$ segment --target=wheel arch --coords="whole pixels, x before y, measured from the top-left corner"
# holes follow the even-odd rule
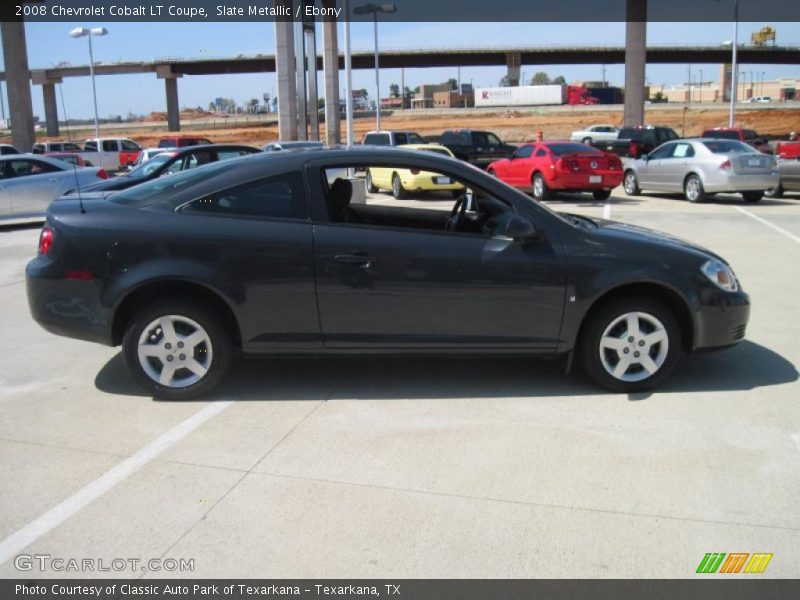
[[[145,282],[128,293],[121,301],[114,312],[111,329],[113,346],[120,345],[129,321],[141,308],[154,301],[169,298],[180,298],[204,304],[213,308],[220,317],[224,325],[232,334],[234,344],[237,349],[242,349],[241,331],[235,315],[230,305],[216,292],[201,284],[175,279],[165,279]]]
[[[662,283],[654,282],[636,282],[619,285],[608,290],[595,299],[583,316],[575,340],[575,348],[578,347],[586,330],[587,325],[598,311],[609,304],[622,299],[634,297],[645,297],[665,305],[675,317],[681,332],[681,344],[684,351],[689,352],[693,348],[695,327],[691,309],[685,298],[673,288]]]

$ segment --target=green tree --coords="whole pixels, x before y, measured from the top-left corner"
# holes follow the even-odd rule
[[[530,85],[546,85],[551,83],[549,76],[544,72],[536,72],[530,80]]]
[[[447,83],[451,85],[450,86],[451,90],[456,91],[458,90],[458,81],[454,78],[448,78]]]
[[[400,87],[397,83],[393,83],[389,86],[390,92],[390,97],[395,98],[399,98],[400,96]]]
[[[552,80],[552,84],[556,84],[565,85],[566,81],[564,77],[560,75],[556,77],[556,78]]]
[[[510,80],[508,76],[509,75],[505,75],[500,79],[499,83],[499,87],[509,87],[510,85]]]

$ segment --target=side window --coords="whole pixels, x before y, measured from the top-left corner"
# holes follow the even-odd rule
[[[68,152],[78,152],[82,149],[76,144],[72,143],[65,143],[63,149]]]
[[[535,156],[538,157],[543,157],[547,155],[546,149],[540,148],[536,151]]]
[[[369,145],[386,146],[390,145],[389,134],[368,134],[364,141],[364,145]]]
[[[84,149],[88,151],[97,151],[97,142],[93,140],[87,140],[84,145]]]
[[[404,133],[396,133],[395,136],[395,145],[399,146],[401,145],[405,145],[409,143],[408,138],[408,136]]]
[[[59,143],[53,143],[52,142],[50,151],[53,152],[60,152],[64,150],[63,144]]]
[[[211,151],[205,150],[203,151],[196,151],[189,154],[184,160],[183,170],[191,169],[214,161]]]
[[[303,187],[302,176],[298,173],[289,173],[260,180],[242,185],[195,200],[184,207],[183,212],[207,214],[217,216],[298,219],[309,219],[308,208],[302,191]]]
[[[132,152],[137,152],[141,149],[137,144],[129,140],[122,140],[120,143],[123,151]]]
[[[114,152],[118,151],[118,144],[116,140],[106,140],[102,142],[102,150],[105,152]]]
[[[35,160],[20,159],[8,161],[7,166],[7,172],[9,177],[20,177],[57,171],[59,170],[49,164]]]
[[[454,144],[458,142],[454,133],[449,131],[445,131],[442,135],[440,141],[443,144]]]
[[[250,153],[243,150],[218,150],[217,153],[218,161],[226,160],[243,156],[250,154]]]
[[[690,144],[686,143],[678,143],[674,145],[674,151],[672,156],[676,158],[689,158],[694,156],[694,149]]]
[[[527,145],[521,147],[515,151],[512,156],[515,158],[527,158],[531,156],[533,151],[533,146]]]
[[[32,153],[35,154],[40,154],[44,153],[45,148],[43,144],[35,144],[32,149]],[[5,153],[5,148],[2,148],[3,153]]]
[[[665,159],[671,157],[675,146],[674,144],[666,144],[653,151],[650,155],[651,159]]]

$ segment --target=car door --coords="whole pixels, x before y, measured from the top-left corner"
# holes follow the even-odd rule
[[[528,176],[531,167],[530,160],[534,149],[533,145],[528,144],[520,147],[510,155],[507,169],[508,175],[506,182],[516,187],[530,186],[530,180]]]
[[[661,159],[661,164],[657,175],[660,184],[664,190],[681,192],[683,188],[683,182],[686,175],[691,169],[690,165],[695,153],[691,143],[685,142],[676,142],[668,145],[673,149],[670,154]]]
[[[0,160],[0,217],[8,216],[11,212],[10,190],[9,182],[6,177],[5,172],[7,160]]]
[[[659,190],[664,190],[665,180],[662,171],[665,161],[671,156],[673,149],[673,144],[664,144],[651,152],[648,159],[639,159],[638,177],[640,187],[648,189]]]
[[[8,179],[10,198],[10,212],[15,215],[44,212],[52,200],[59,196],[63,172],[52,165],[34,158],[8,159],[6,169],[6,175]]]
[[[545,232],[542,243],[526,244],[481,233],[456,233],[429,228],[401,227],[336,221],[318,207],[314,214],[314,240],[318,306],[324,346],[337,349],[394,348],[423,348],[460,349],[502,348],[554,351],[559,336],[565,289],[565,262],[558,238]],[[313,164],[306,171],[314,199],[326,198],[321,183],[326,179]],[[472,185],[468,179],[437,168],[437,172],[472,187],[475,193],[502,202]],[[376,210],[409,211],[399,202]],[[431,214],[433,210],[422,208],[417,212]],[[416,168],[407,163],[401,168]],[[512,200],[507,209],[514,211]]]

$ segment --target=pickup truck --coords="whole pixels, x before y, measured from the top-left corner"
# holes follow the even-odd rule
[[[634,127],[623,127],[619,132],[616,140],[604,142],[594,142],[590,144],[601,150],[615,154],[623,158],[638,158],[643,154],[648,153],[665,142],[680,138],[672,128],[657,126],[636,126]]]
[[[755,148],[760,152],[767,154],[774,154],[774,151],[765,138],[761,136],[753,130],[742,128],[718,127],[704,130],[700,137],[705,138],[728,139],[741,141]]]
[[[518,148],[503,143],[496,134],[490,132],[465,129],[458,130],[446,130],[442,134],[438,142],[449,149],[455,157],[481,168],[486,168],[490,163],[507,157]]]
[[[71,153],[80,154],[85,166],[94,166],[102,168],[108,171],[114,171],[134,165],[142,149],[136,142],[123,138],[102,138],[98,139],[87,139],[82,148],[77,142],[61,141],[40,142],[33,145],[32,154]]]

